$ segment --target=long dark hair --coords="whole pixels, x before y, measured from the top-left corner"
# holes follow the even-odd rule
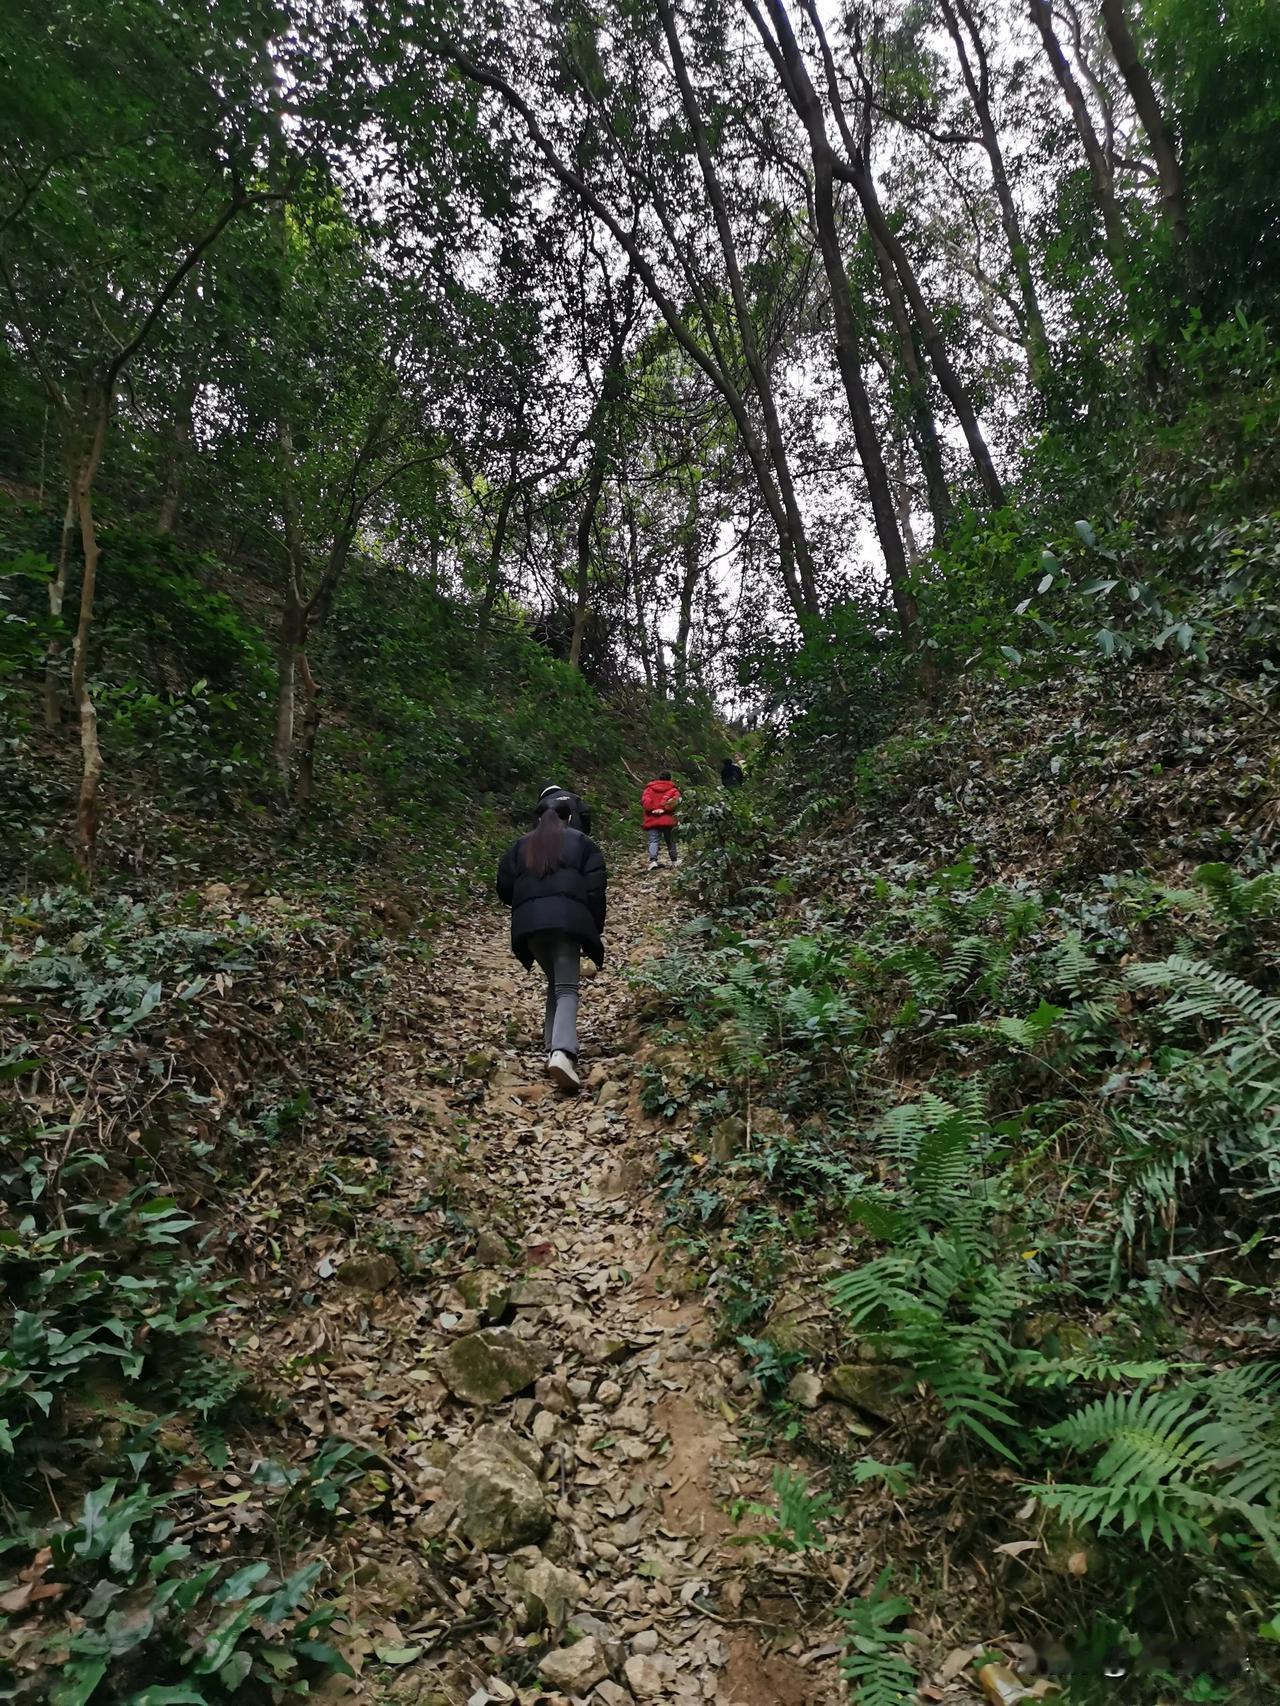
[[[558,868],[563,862],[565,829],[571,806],[566,801],[560,801],[542,810],[535,828],[521,843],[523,860],[527,870],[533,875],[541,877]]]

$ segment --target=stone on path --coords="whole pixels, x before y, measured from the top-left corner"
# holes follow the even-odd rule
[[[493,1268],[482,1268],[460,1275],[456,1281],[456,1288],[469,1309],[474,1310],[482,1320],[497,1321],[507,1312],[511,1301],[511,1287],[505,1276]]]
[[[825,1376],[823,1390],[825,1395],[885,1424],[892,1422],[900,1407],[901,1400],[898,1395],[905,1377],[905,1369],[889,1364],[845,1363],[832,1368]]]
[[[479,1233],[476,1240],[475,1253],[476,1260],[485,1267],[505,1267],[511,1264],[510,1252],[505,1239],[493,1229],[487,1228]]]
[[[788,1386],[788,1397],[803,1408],[816,1408],[823,1394],[824,1388],[822,1378],[808,1370],[801,1370],[794,1375]]]
[[[547,1534],[553,1519],[537,1475],[539,1456],[537,1450],[506,1427],[493,1426],[480,1429],[455,1457],[444,1479],[443,1493],[458,1507],[460,1525],[469,1541],[485,1551],[505,1553],[538,1542]]]
[[[520,1605],[522,1627],[528,1631],[545,1627],[555,1631],[563,1629],[586,1589],[580,1577],[550,1561],[539,1551],[533,1550],[528,1554],[511,1560],[508,1581]]]
[[[574,1695],[584,1694],[606,1677],[608,1668],[600,1642],[593,1636],[588,1636],[572,1645],[557,1649],[546,1655],[539,1664],[539,1673],[543,1680]]]
[[[372,1254],[367,1256],[352,1257],[342,1263],[337,1272],[339,1282],[355,1290],[371,1294],[379,1293],[389,1287],[398,1276],[399,1271],[394,1259],[384,1254]]]
[[[675,1662],[667,1655],[636,1653],[627,1659],[623,1667],[627,1682],[636,1696],[641,1699],[658,1697],[670,1690],[675,1678]]]
[[[469,1403],[485,1406],[499,1403],[530,1386],[552,1359],[549,1350],[536,1340],[525,1340],[506,1328],[486,1328],[456,1340],[437,1357],[434,1369],[453,1395]]]

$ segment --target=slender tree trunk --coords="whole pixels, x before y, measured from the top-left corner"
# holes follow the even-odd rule
[[[1050,375],[1051,362],[1048,338],[1031,268],[1030,251],[1024,239],[991,106],[989,62],[977,21],[966,0],[940,0],[945,23],[951,36],[989,160],[1002,225],[1018,284],[1031,383],[1042,390]],[[975,73],[961,29],[961,19],[969,32],[978,65]]]
[[[869,224],[868,235],[898,344],[899,357],[910,400],[913,422],[913,436],[921,463],[936,538],[942,538],[949,529],[954,512],[926,377],[919,361],[916,336],[902,287],[891,257]],[[820,28],[817,33],[834,117],[849,156],[857,152],[840,95],[834,60],[825,35]],[[780,55],[780,67],[786,82],[787,68]]]
[[[921,368],[915,342],[915,335],[900,284],[889,257],[874,235],[869,232],[873,252],[895,331],[900,361],[910,401],[912,434],[924,477],[935,538],[940,540],[947,533],[954,515],[936,423],[930,402],[927,380]]]
[[[495,523],[490,549],[486,583],[479,614],[479,626],[482,631],[488,628],[500,586],[501,564],[510,515],[516,492],[515,463],[512,459]]]
[[[620,495],[620,503],[627,534],[627,582],[624,599],[624,613],[633,602],[635,614],[634,629],[637,649],[647,689],[652,695],[654,688],[654,675],[641,586],[639,541],[633,502],[628,497]]]
[[[604,480],[607,460],[606,423],[601,422],[597,434],[588,476],[586,493],[576,532],[576,550],[577,572],[575,590],[574,620],[568,661],[571,668],[580,669],[583,644],[589,614],[591,537]]]
[[[73,478],[72,494],[79,527],[83,561],[78,618],[74,644],[71,690],[78,716],[82,766],[75,827],[76,862],[85,878],[92,879],[96,855],[99,814],[98,795],[103,769],[96,710],[88,684],[88,648],[93,619],[97,572],[100,554],[92,503],[94,481],[101,461],[111,406],[111,387],[96,386],[86,403],[81,457]]]
[[[296,656],[296,676],[302,687],[303,709],[297,746],[297,774],[295,788],[295,799],[300,810],[309,806],[314,794],[314,771],[317,742],[321,719],[320,693],[305,648],[299,650]]]
[[[69,570],[71,547],[77,524],[77,507],[73,475],[67,477],[67,497],[60,537],[58,558],[54,577],[49,581],[48,596],[50,618],[56,629],[61,619]],[[55,631],[50,640],[46,656],[44,691],[44,719],[46,728],[52,732],[61,725],[62,710],[59,665],[63,650],[62,640]]]
[[[277,429],[285,555],[283,602],[278,648],[278,692],[272,749],[279,804],[286,809],[291,802],[296,693],[299,659],[305,648],[307,633],[307,601],[305,597],[305,559],[294,485],[294,453],[291,426],[282,413]]]
[[[893,474],[897,500],[898,517],[904,543],[908,565],[913,567],[919,562],[921,554],[914,530],[912,515],[910,484],[907,477],[906,460],[902,443],[898,440],[894,446],[894,459]]]
[[[902,285],[939,386],[948,399],[965,436],[978,477],[992,504],[1000,508],[1006,500],[968,392],[951,362],[943,338],[929,308],[906,250],[885,216],[864,150],[855,144],[844,115],[826,37],[814,0],[803,0],[827,65],[833,105],[849,158],[846,164],[837,162],[827,137],[822,110],[782,0],[768,0],[791,99],[812,139],[819,138],[833,173],[854,186],[871,232],[888,255]],[[759,12],[754,0],[746,1],[759,27]]]
[[[803,622],[809,614],[797,572],[797,545],[775,480],[772,464],[761,444],[749,411],[732,377],[689,330],[682,307],[665,290],[632,233],[591,188],[587,181],[558,155],[528,104],[505,78],[480,65],[454,44],[441,45],[438,51],[474,83],[494,90],[521,118],[533,142],[555,177],[604,225],[627,256],[674,339],[695,366],[705,374],[730,409],[765,504],[778,535],[780,568],[788,599],[798,620]]]
[[[834,158],[821,109],[779,0],[768,0],[780,38],[787,92],[808,135],[814,172],[814,209],[819,245],[830,291],[838,366],[843,381],[855,439],[867,484],[877,533],[903,638],[911,650],[920,645],[918,611],[907,581],[907,567],[880,441],[862,373],[859,341],[852,311],[850,288],[837,232],[834,198]],[[766,46],[770,41],[768,27],[753,0],[745,1]]]
[[[795,552],[797,572],[806,609],[815,616],[821,613],[813,563],[796,497],[771,380],[761,356],[753,318],[746,297],[730,220],[669,0],[656,0],[685,114],[689,124],[726,267],[745,360],[760,402],[766,439]]]
[[[1142,60],[1125,11],[1123,0],[1100,0],[1100,9],[1111,48],[1153,152],[1161,194],[1161,212],[1179,250],[1185,253],[1188,237],[1185,189],[1175,139],[1150,76]]]
[[[700,575],[701,563],[698,491],[695,483],[690,494],[690,507],[681,542],[683,569],[680,588],[677,631],[673,649],[673,671],[676,699],[683,703],[687,698],[688,674],[688,647],[692,623],[694,599]]]
[[[1111,167],[1097,136],[1086,101],[1055,32],[1051,0],[1029,0],[1030,18],[1039,30],[1046,54],[1071,111],[1088,162],[1095,201],[1102,219],[1109,258],[1117,280],[1124,289],[1128,283],[1127,230],[1115,192]]]
[[[169,535],[175,527],[182,508],[184,481],[187,463],[194,438],[194,409],[201,385],[202,375],[198,365],[184,380],[176,406],[171,442],[165,468],[165,484],[157,514],[156,532]]]

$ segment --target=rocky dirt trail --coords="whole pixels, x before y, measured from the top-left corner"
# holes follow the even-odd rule
[[[649,874],[637,861],[612,877],[606,971],[583,987],[583,1094],[564,1098],[541,1075],[541,978],[525,974],[507,951],[505,914],[489,913],[445,933],[408,1003],[403,1037],[375,1049],[383,1105],[394,1111],[388,1192],[378,1211],[388,1254],[352,1254],[354,1241],[309,1251],[322,1290],[317,1309],[283,1328],[315,1370],[301,1383],[315,1433],[362,1443],[379,1453],[334,1568],[348,1572],[357,1679],[337,1686],[349,1698],[473,1706],[509,1701],[716,1701],[728,1706],[810,1706],[842,1699],[828,1607],[841,1586],[831,1569],[744,1543],[734,1501],[767,1496],[773,1464],[744,1454],[736,1425],[742,1385],[737,1358],[717,1353],[701,1303],[667,1284],[651,1177],[657,1133],[641,1107],[629,971],[659,947],[659,918],[670,914],[670,871]],[[414,1275],[398,1247],[444,1198],[452,1227],[447,1262]]]

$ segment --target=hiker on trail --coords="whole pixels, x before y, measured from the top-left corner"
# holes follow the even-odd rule
[[[600,967],[605,955],[601,935],[606,915],[606,867],[601,849],[588,835],[572,825],[574,795],[557,789],[558,798],[548,799],[546,789],[539,800],[536,827],[503,854],[497,872],[497,892],[503,903],[512,908],[511,949],[527,970],[536,962],[548,979],[543,1038],[549,1076],[563,1090],[579,1089],[577,1023],[583,950]]]
[[[744,778],[744,773],[740,765],[734,757],[726,756],[723,762],[720,773],[722,784],[725,788],[735,788],[742,785]]]
[[[674,809],[681,799],[680,793],[672,781],[670,770],[665,770],[645,787],[642,797],[643,825],[648,835],[649,869],[657,869],[660,839],[665,839],[671,866],[678,862],[676,835],[677,820]]]
[[[549,783],[541,790],[535,810],[539,817],[549,806],[555,806],[558,811],[562,803],[567,802],[569,807],[568,824],[590,837],[592,826],[592,817],[590,808],[580,797],[557,784]]]

